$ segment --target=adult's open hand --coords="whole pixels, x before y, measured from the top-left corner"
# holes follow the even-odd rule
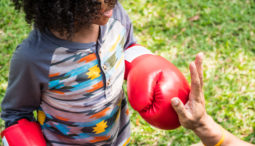
[[[203,90],[203,70],[202,66],[203,54],[199,53],[196,57],[195,61],[190,64],[191,84],[191,90],[188,101],[185,105],[177,98],[173,98],[171,101],[173,107],[177,113],[181,124],[185,128],[193,130],[197,136],[201,139],[204,144],[208,146],[230,146],[228,145],[235,146],[255,146],[239,139],[232,134],[227,131],[218,124],[206,113],[205,106],[205,102]]]
[[[201,125],[204,121],[206,117],[205,103],[203,89],[203,66],[202,68],[203,55],[204,54],[200,53],[196,55],[196,57],[195,61],[190,64],[191,85],[191,91],[189,96],[189,100],[184,106],[183,103],[177,98],[173,98],[171,101],[173,107],[177,113],[179,118],[179,120],[182,126],[188,129],[195,130],[196,128],[201,126]]]

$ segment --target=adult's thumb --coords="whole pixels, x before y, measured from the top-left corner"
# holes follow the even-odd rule
[[[184,105],[179,98],[175,97],[171,99],[171,102],[172,106],[178,115],[178,116],[182,116],[183,117],[184,116],[185,118],[186,114],[186,110],[184,106]]]

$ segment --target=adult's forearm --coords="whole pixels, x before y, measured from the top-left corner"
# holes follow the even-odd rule
[[[193,131],[196,133],[196,134],[206,146],[214,146],[220,143],[221,143],[220,146],[229,146],[227,145],[236,146],[241,146],[239,145],[246,146],[246,145],[249,146],[253,144],[250,144],[237,138],[237,137],[233,135],[223,128],[218,124],[209,116],[208,115],[203,119],[202,124],[202,125]],[[220,142],[221,141],[223,142]]]

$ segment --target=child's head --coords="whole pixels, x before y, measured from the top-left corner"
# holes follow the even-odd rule
[[[78,32],[81,28],[88,27],[92,24],[104,25],[109,19],[103,18],[103,13],[108,10],[113,8],[118,0],[11,0],[14,2],[16,9],[23,9],[26,15],[26,21],[30,24],[32,24],[42,32],[46,30],[46,29],[53,30],[61,34],[61,35],[66,34],[71,37],[75,32]]]

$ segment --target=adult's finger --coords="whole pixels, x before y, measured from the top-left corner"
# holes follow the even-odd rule
[[[182,101],[178,99],[180,98],[175,97],[171,99],[171,102],[172,106],[176,112],[179,118],[181,117],[186,118],[187,116],[187,112],[184,106],[185,105],[181,102]]]
[[[201,87],[203,87],[203,68],[202,64],[203,60],[203,53],[198,53],[196,56],[195,62],[197,70],[199,76],[200,82]]]
[[[199,102],[201,101],[200,96],[202,92],[201,87],[199,76],[197,71],[196,66],[194,62],[193,61],[190,65],[190,69],[191,81],[191,89],[190,96],[189,96],[191,100],[195,100]]]

